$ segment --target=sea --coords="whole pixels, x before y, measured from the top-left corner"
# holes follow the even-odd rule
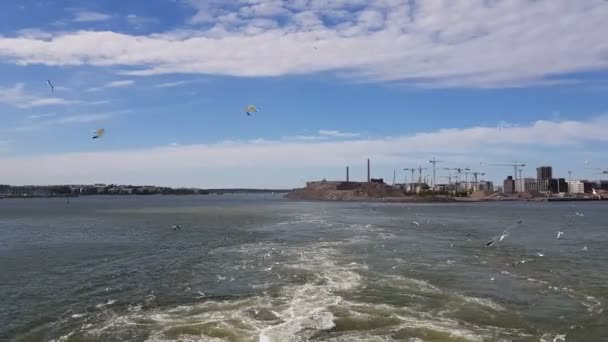
[[[281,194],[162,196],[85,196],[77,198],[0,199],[0,341],[282,341],[608,341],[608,202],[528,203],[418,203],[302,202],[282,199]]]

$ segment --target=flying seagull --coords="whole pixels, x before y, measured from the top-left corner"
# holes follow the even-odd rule
[[[557,233],[557,237],[555,238],[559,239],[560,239],[560,238],[564,233],[560,231]]]
[[[258,111],[256,106],[252,105],[248,105],[245,110],[245,112],[249,117],[252,113],[256,113]]]
[[[51,87],[52,92],[54,92],[54,86],[50,80],[47,80],[48,85]]]
[[[172,227],[173,230],[175,231],[181,229],[181,228],[178,224],[174,224]]]
[[[103,128],[101,128],[94,131],[94,137],[93,135],[92,139],[98,139],[102,137],[105,133],[105,129]]]
[[[509,225],[502,233],[500,236],[496,236],[493,238],[487,243],[486,244],[487,247],[491,247],[496,241],[498,238],[498,242],[502,241],[507,237],[509,236],[509,231],[516,226],[524,222],[521,219],[514,224]]]

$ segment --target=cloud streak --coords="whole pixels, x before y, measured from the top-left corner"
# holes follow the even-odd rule
[[[393,0],[351,1],[251,1],[237,2],[189,0],[188,4],[196,10],[189,22],[202,26],[187,30],[181,30],[145,35],[135,35],[106,31],[81,31],[55,34],[51,39],[24,34],[11,37],[0,37],[0,58],[19,64],[118,66],[126,67],[125,74],[141,76],[178,73],[227,75],[245,77],[276,76],[329,72],[358,81],[381,82],[406,82],[428,87],[512,87],[530,85],[549,85],[569,81],[558,76],[566,74],[608,68],[608,26],[604,23],[608,15],[608,4],[602,0],[585,0],[573,2],[568,0],[523,0],[501,1],[474,0],[457,2],[444,0],[424,1]]]
[[[74,16],[73,21],[78,23],[97,22],[110,20],[112,17],[109,15],[104,13],[92,11],[76,11],[75,13],[74,11]]]
[[[31,108],[40,107],[75,104],[80,102],[56,97],[42,97],[26,93],[24,83],[18,83],[10,87],[0,87],[0,104],[4,104],[23,109],[27,109]]]
[[[96,87],[90,88],[87,89],[88,92],[94,92],[101,91],[105,89],[117,88],[121,88],[128,87],[134,84],[136,82],[133,80],[119,80],[115,81],[109,82],[100,87]]]
[[[361,161],[369,157],[379,164],[403,165],[418,161],[428,162],[428,156],[441,154],[441,159],[456,163],[465,161],[479,163],[482,159],[491,160],[530,156],[535,152],[542,156],[549,149],[555,152],[579,151],[582,146],[608,142],[608,117],[604,116],[588,121],[538,121],[526,126],[506,128],[498,133],[495,127],[475,127],[460,129],[446,129],[397,137],[359,138],[315,141],[279,140],[227,141],[210,144],[163,146],[151,148],[113,151],[72,153],[0,159],[0,163],[11,166],[0,170],[0,177],[11,183],[74,183],[107,180],[119,182],[131,182],[138,179],[161,184],[176,184],[178,178],[181,185],[203,186],[209,185],[200,180],[200,173],[216,170],[219,174],[239,169],[257,170],[262,174],[271,169],[280,170],[321,167],[340,167]],[[242,184],[242,175],[235,175],[234,183]]]

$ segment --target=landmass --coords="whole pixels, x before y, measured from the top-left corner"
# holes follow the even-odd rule
[[[478,202],[501,201],[578,201],[595,200],[599,198],[592,196],[580,196],[576,197],[560,196],[553,196],[537,192],[527,192],[510,194],[481,191],[453,193],[439,192],[434,193],[429,190],[416,193],[411,193],[399,188],[380,182],[358,182],[336,181],[316,181],[307,182],[306,186],[289,192],[285,197],[294,200],[321,201],[369,201],[392,202]],[[603,195],[604,199],[608,197]]]
[[[92,184],[90,185],[48,185],[44,186],[34,185],[13,186],[9,185],[0,185],[0,198],[29,198],[52,197],[74,197],[92,195],[206,195],[215,194],[219,195],[226,194],[268,193],[286,193],[290,191],[289,189],[259,189],[237,188],[221,188],[211,189],[189,188],[177,188],[146,185],[128,185],[106,184]]]

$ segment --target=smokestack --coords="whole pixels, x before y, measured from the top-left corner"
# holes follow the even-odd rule
[[[346,166],[346,182],[349,182],[349,168],[350,167]]]
[[[367,181],[368,183],[371,182],[370,173],[370,160],[368,157],[367,162]]]

